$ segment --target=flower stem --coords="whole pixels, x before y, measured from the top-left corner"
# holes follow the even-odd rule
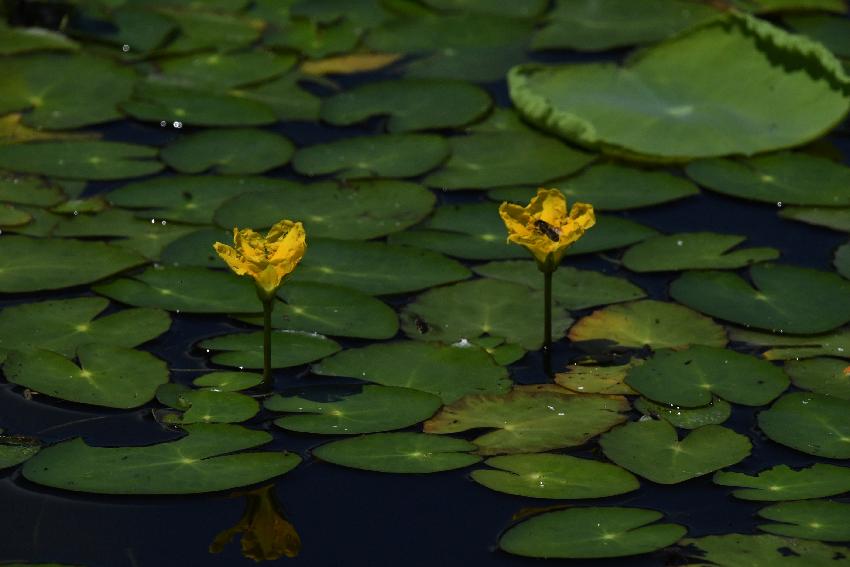
[[[543,272],[544,276],[544,331],[543,354],[544,372],[550,379],[553,375],[552,371],[551,358],[552,332],[552,278],[553,270],[547,270]]]
[[[274,295],[266,299],[262,299],[264,315],[263,344],[263,352],[264,356],[263,363],[263,380],[262,385],[265,390],[271,391],[273,386],[273,382],[271,366],[271,317],[274,306]]]

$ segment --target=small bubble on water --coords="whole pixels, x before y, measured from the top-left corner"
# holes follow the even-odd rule
[[[73,214],[74,216],[78,216],[79,215],[79,211],[75,210],[74,209]]]
[[[151,224],[155,224],[155,222],[156,222],[154,218],[151,218],[150,220]]]
[[[683,244],[683,240],[678,240],[677,242],[677,246],[682,246]]]
[[[130,47],[128,44],[124,44],[122,47],[122,51],[125,53],[129,52],[130,51]]]
[[[182,122],[178,121],[174,121],[173,123],[173,127],[177,129],[183,128],[181,127],[183,126]]]
[[[777,203],[777,207],[780,207],[781,209],[782,205],[783,205],[781,201],[778,201]]]
[[[163,226],[167,224],[167,221],[166,220],[162,220],[161,223]]]
[[[167,126],[167,122],[165,121],[161,121],[160,124],[161,127],[165,127]]]

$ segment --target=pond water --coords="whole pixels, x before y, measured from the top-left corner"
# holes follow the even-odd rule
[[[0,87],[0,113],[12,118],[0,144],[0,205],[26,214],[26,222],[0,222],[0,361],[6,359],[0,391],[0,449],[32,437],[43,449],[27,464],[1,469],[0,563],[121,566],[248,564],[238,538],[212,552],[215,537],[239,523],[252,490],[272,484],[287,556],[277,560],[298,565],[539,565],[518,549],[558,548],[551,563],[570,565],[839,565],[850,561],[847,489],[791,496],[816,508],[771,519],[804,526],[764,541],[765,507],[782,499],[739,499],[712,474],[719,469],[753,475],[776,466],[844,465],[850,433],[850,390],[834,370],[810,369],[808,384],[788,368],[811,354],[765,355],[771,345],[822,344],[817,360],[847,363],[841,340],[825,335],[850,323],[850,267],[840,248],[847,240],[850,193],[850,80],[839,68],[850,54],[833,28],[850,33],[843,2],[693,2],[678,0],[646,2],[531,1],[496,7],[472,0],[359,2],[91,0],[74,7],[32,2],[7,3],[12,28],[0,27],[0,73],[15,79]],[[620,465],[640,486],[596,498],[524,497],[485,487],[472,472],[488,469],[483,461],[424,475],[358,469],[374,448],[361,449],[346,467],[311,452],[350,436],[300,432],[272,424],[287,412],[270,407],[228,421],[269,435],[270,441],[214,449],[204,457],[239,451],[290,452],[303,460],[273,475],[223,469],[192,477],[195,460],[176,450],[175,479],[145,477],[145,459],[79,473],[77,456],[44,460],[72,438],[94,447],[147,446],[181,439],[195,379],[213,371],[256,370],[256,344],[240,344],[233,358],[198,343],[218,336],[258,331],[237,306],[255,300],[249,283],[228,272],[233,288],[209,245],[236,224],[266,228],[295,208],[303,214],[309,244],[305,261],[281,290],[321,291],[326,283],[346,287],[329,302],[341,310],[364,307],[355,323],[336,320],[317,299],[300,304],[319,321],[314,329],[299,318],[277,349],[287,359],[274,370],[274,392],[327,404],[360,390],[359,374],[379,384],[429,392],[438,409],[408,423],[365,431],[423,432],[438,431],[446,406],[473,425],[450,436],[474,443],[458,453],[491,455],[547,452]],[[526,204],[537,186],[563,187],[569,199],[594,203],[600,220],[556,274],[605,274],[640,288],[632,298],[595,279],[568,293],[555,284],[556,311],[578,323],[556,330],[551,366],[559,373],[578,363],[594,368],[640,361],[662,378],[630,370],[626,393],[621,377],[608,397],[562,389],[528,393],[522,386],[551,384],[540,349],[541,285],[521,278],[531,264],[519,246],[505,244],[497,209],[503,198]],[[150,333],[140,317],[101,333],[103,343],[148,353],[165,362],[171,389],[137,386],[142,403],[117,404],[118,387],[91,404],[45,379],[70,360],[107,385],[111,367],[130,365],[119,378],[129,380],[151,362],[108,350],[86,355],[83,340],[45,339],[47,315],[15,310],[26,304],[83,297],[111,299],[76,327],[139,307],[163,309],[171,324]],[[674,450],[696,455],[697,464],[641,463],[640,453],[666,450],[664,439],[615,436],[665,420],[640,417],[638,393],[689,414],[705,405],[669,402],[696,394],[687,380],[700,380],[713,406],[730,402],[730,415],[673,435]],[[451,330],[465,304],[446,292],[479,275],[462,270],[514,259],[526,261],[486,275],[509,295],[460,293],[480,336],[493,326],[500,348],[468,347],[486,362],[449,361],[460,348]],[[596,528],[566,523],[528,543],[505,543],[521,521],[597,507],[656,510],[663,518],[631,522],[602,514]],[[559,430],[537,412],[549,402],[577,406],[579,398],[626,404],[622,416],[579,441],[564,441],[592,419]],[[103,145],[78,154],[89,140],[39,139],[40,134],[79,132],[162,150],[151,154],[168,165],[133,174]],[[125,267],[99,268],[101,250],[9,252],[23,241],[103,241],[133,257]],[[737,249],[773,248],[763,256],[724,265],[725,245],[693,245],[696,232],[746,237]],[[257,186],[261,194],[204,185],[130,185],[184,174],[221,177],[223,184]],[[404,245],[394,270],[371,259],[369,248],[346,248],[337,238]],[[423,81],[401,95],[389,90],[341,102],[339,93],[361,93],[373,83],[413,77]],[[715,382],[662,365],[688,348]],[[564,74],[540,78],[538,67],[523,67],[526,92],[503,78],[515,64],[555,64]],[[399,53],[398,59],[358,72],[346,53]],[[381,335],[372,295],[401,316],[401,329]],[[531,431],[521,440],[482,441],[500,420]],[[635,537],[633,530],[656,521],[684,527],[679,536]],[[699,538],[730,534],[747,536],[725,556]],[[636,188],[593,186],[588,176],[614,164],[618,181]],[[719,269],[757,283],[761,291],[741,299]],[[808,391],[821,416],[775,406]],[[685,257],[666,247],[640,251],[664,234],[692,247]],[[425,124],[391,140],[379,140],[399,117]],[[38,206],[29,187],[61,187],[63,199]],[[725,373],[715,358],[722,348],[742,354],[742,366]],[[409,344],[411,350],[356,358],[376,344]],[[607,532],[626,540],[621,557],[605,557]],[[676,441],[698,431],[720,435],[693,449]],[[55,35],[15,36],[24,24],[63,29]],[[449,123],[440,122],[462,109],[485,92],[483,107]],[[341,64],[346,73],[308,73],[316,60]],[[815,36],[836,54],[787,33],[786,28]],[[170,278],[139,292],[143,272]],[[67,94],[76,74],[97,87]],[[252,130],[240,137],[233,128],[256,128],[278,136],[262,142]],[[427,82],[459,90],[456,100],[431,90]],[[480,416],[462,402],[484,392]],[[371,179],[404,179],[420,187],[381,185]],[[601,75],[566,76],[588,63]],[[237,407],[220,400],[206,411],[226,413]],[[789,206],[815,219],[808,223],[789,218]],[[634,66],[606,83],[612,65]],[[510,407],[512,386],[528,408]],[[655,44],[635,63],[633,46]],[[178,495],[143,487],[181,485]],[[521,305],[515,312],[498,305],[505,296]],[[676,304],[676,316],[646,300]],[[383,413],[412,411],[406,399]],[[456,140],[478,137],[482,145],[469,149]],[[322,145],[346,139],[356,144],[322,150]],[[217,475],[233,489],[210,490]],[[35,462],[60,472],[40,477]],[[146,246],[144,238],[182,230]],[[766,423],[768,410],[790,427]],[[506,183],[478,174],[491,167]],[[737,157],[764,153],[773,163]],[[814,269],[776,273],[776,265]],[[534,438],[554,427],[556,441]],[[542,119],[532,96],[549,105]],[[363,262],[363,274],[343,262]],[[685,90],[678,74],[699,88]],[[446,326],[445,345],[433,337]],[[588,328],[600,316],[602,333]],[[200,132],[223,134],[204,142]]]

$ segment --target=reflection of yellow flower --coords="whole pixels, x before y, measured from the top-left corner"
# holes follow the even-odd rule
[[[523,246],[533,254],[541,270],[552,271],[557,267],[568,247],[582,236],[584,232],[595,224],[595,217],[592,205],[584,203],[575,203],[570,211],[564,196],[558,189],[546,189],[540,188],[527,207],[505,202],[499,208],[500,215],[508,231],[508,240]]]
[[[242,532],[241,546],[243,555],[256,561],[275,560],[283,556],[293,558],[300,552],[301,540],[293,525],[284,517],[274,491],[274,485],[269,485],[243,494],[247,500],[246,509],[237,525],[218,534],[210,546],[210,553],[219,553],[238,533]]]
[[[288,220],[283,220],[272,226],[265,237],[251,229],[242,229],[234,228],[234,247],[217,242],[214,245],[215,250],[234,272],[239,275],[249,275],[254,278],[258,287],[268,297],[272,296],[281,283],[284,277],[293,271],[305,253],[306,247],[306,234],[301,223]]]

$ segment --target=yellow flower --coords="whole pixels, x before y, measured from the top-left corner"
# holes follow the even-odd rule
[[[569,210],[564,195],[557,189],[548,189],[540,188],[527,207],[505,202],[500,205],[499,212],[508,232],[508,241],[522,245],[532,253],[542,271],[552,271],[557,267],[568,247],[576,241],[590,228],[595,224],[595,217],[592,205],[585,203],[577,203]]]
[[[273,485],[268,485],[246,493],[237,493],[236,496],[245,496],[247,501],[245,510],[239,522],[233,527],[225,530],[216,536],[209,548],[211,553],[219,553],[238,533],[242,533],[241,546],[243,556],[257,561],[276,560],[283,556],[290,558],[297,556],[301,548],[301,540],[293,525],[285,518],[276,497]]]
[[[215,250],[234,272],[239,275],[249,275],[253,277],[258,288],[267,299],[273,295],[285,277],[294,270],[306,251],[306,234],[301,223],[288,220],[282,220],[271,227],[265,237],[251,229],[242,229],[234,228],[234,247],[218,242],[214,244]]]

